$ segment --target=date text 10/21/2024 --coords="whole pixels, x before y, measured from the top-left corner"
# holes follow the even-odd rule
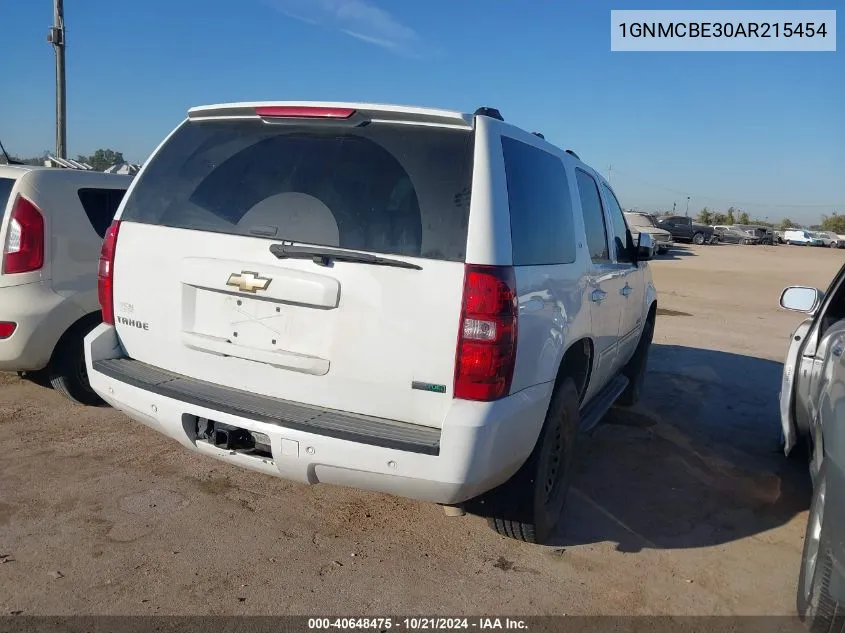
[[[456,618],[434,617],[405,617],[401,618],[308,618],[308,630],[321,630],[344,629],[348,630],[361,629],[369,629],[382,631],[394,629],[401,630],[443,630],[458,629],[468,630],[472,629],[483,630],[528,630],[527,621],[517,618],[482,617],[472,618],[460,617]]]

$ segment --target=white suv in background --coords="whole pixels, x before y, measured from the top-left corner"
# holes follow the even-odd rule
[[[239,103],[195,108],[154,153],[134,181],[104,242],[99,271],[104,323],[86,337],[86,358],[92,387],[110,404],[190,449],[242,467],[303,482],[341,484],[450,505],[462,505],[486,515],[499,533],[537,543],[550,539],[565,499],[577,431],[592,428],[614,402],[633,404],[642,384],[656,313],[656,294],[647,263],[653,248],[647,233],[634,245],[617,199],[606,181],[574,155],[503,121],[496,110],[483,108],[472,114],[410,107],[330,103]]]
[[[0,242],[3,248],[0,269],[0,371],[16,371],[46,378],[55,389],[74,401],[90,405],[100,401],[87,382],[82,342],[85,335],[101,321],[97,293],[96,268],[103,237],[130,182],[130,177],[78,170],[40,167],[0,165]]]

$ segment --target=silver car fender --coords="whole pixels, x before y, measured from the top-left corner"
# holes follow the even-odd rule
[[[781,388],[779,396],[780,413],[785,456],[788,455],[797,442],[797,431],[794,416],[795,388],[796,379],[799,369],[798,364],[801,351],[806,341],[806,337],[814,320],[810,318],[800,323],[791,336],[790,345],[784,364]]]

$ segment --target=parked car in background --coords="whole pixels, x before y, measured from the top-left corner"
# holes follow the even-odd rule
[[[594,427],[613,403],[634,404],[641,389],[656,316],[656,294],[648,264],[654,246],[647,232],[634,244],[618,200],[606,180],[571,153],[503,121],[498,112],[485,107],[472,114],[403,106],[282,102],[209,106],[191,109],[188,116],[146,162],[105,239],[100,262],[100,297],[105,322],[86,337],[86,359],[93,388],[110,404],[191,450],[245,468],[302,482],[340,484],[455,506],[475,499],[498,533],[526,541],[548,542],[566,500],[578,430]]]
[[[775,241],[779,244],[781,244],[785,243],[784,236],[784,231],[779,230],[775,230],[774,233],[775,237]]]
[[[735,224],[731,227],[737,230],[743,231],[757,238],[757,242],[756,243],[764,245],[775,245],[776,241],[773,229],[769,227],[761,225],[751,225]]]
[[[827,231],[818,231],[813,234],[820,239],[821,239],[824,245],[831,248],[845,248],[845,240],[835,233]]]
[[[670,216],[659,220],[658,227],[669,231],[675,241],[688,242],[699,245],[709,243],[714,234],[712,227],[700,224],[694,223],[691,218],[683,216]]]
[[[760,241],[758,237],[751,235],[744,231],[739,230],[729,226],[721,225],[715,225],[713,228],[719,242],[725,243],[742,244],[756,244]]]
[[[842,622],[833,626],[845,607],[845,541],[841,538],[845,530],[845,267],[842,267],[826,293],[810,287],[788,287],[781,296],[780,303],[783,308],[811,315],[793,333],[783,375],[780,405],[786,452],[799,443],[807,454],[814,491],[810,508],[797,590],[798,615],[815,631],[842,631]]]
[[[101,322],[97,291],[97,262],[103,238],[132,177],[72,169],[0,165],[0,243],[4,244],[0,277],[0,370],[22,372],[45,378],[58,391],[75,402],[93,404],[100,401],[88,383],[82,343],[85,335]]]
[[[789,229],[784,232],[784,242],[791,245],[814,246],[824,246],[824,242],[820,238],[813,235],[812,232],[802,229]]]
[[[625,212],[624,215],[632,234],[633,239],[637,241],[640,233],[648,233],[651,237],[658,254],[665,254],[674,244],[672,236],[670,232],[664,229],[659,228],[657,221],[652,215],[646,213],[634,212]]]

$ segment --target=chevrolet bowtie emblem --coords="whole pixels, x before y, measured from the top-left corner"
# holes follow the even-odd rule
[[[272,279],[261,277],[257,272],[241,271],[241,273],[232,273],[225,285],[236,287],[243,292],[254,293],[258,290],[266,290]]]

